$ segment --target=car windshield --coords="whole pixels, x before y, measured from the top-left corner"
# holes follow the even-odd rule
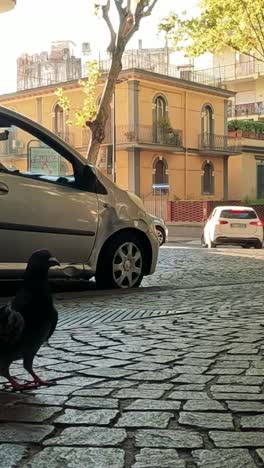
[[[252,210],[227,209],[221,211],[220,216],[221,218],[232,219],[239,219],[243,220],[250,219],[256,219],[257,217],[256,213]]]

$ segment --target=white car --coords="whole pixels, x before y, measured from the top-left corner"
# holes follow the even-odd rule
[[[202,244],[210,248],[214,248],[218,245],[224,244],[239,245],[245,248],[253,247],[257,249],[261,249],[263,244],[263,224],[257,215],[254,209],[250,207],[236,206],[218,206],[213,211],[207,220],[203,230],[202,240]]]
[[[151,275],[155,270],[159,246],[154,223],[145,211],[142,205],[114,184],[64,141],[42,126],[19,114],[0,106],[0,276],[8,277],[22,274],[26,263],[33,251],[46,247],[61,262],[63,270],[87,277],[95,277],[100,288],[125,288],[139,286],[144,275]]]

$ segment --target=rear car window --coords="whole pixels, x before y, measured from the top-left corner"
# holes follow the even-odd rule
[[[256,219],[257,217],[256,213],[254,211],[250,210],[233,210],[229,209],[231,210],[223,210],[221,211],[220,216],[221,218],[234,219],[239,219],[243,220],[250,219]]]

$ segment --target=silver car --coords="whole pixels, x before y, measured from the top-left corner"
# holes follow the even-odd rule
[[[141,204],[132,199],[127,192],[120,189],[64,141],[42,126],[19,114],[6,108],[0,106],[0,270],[7,277],[11,272],[22,273],[29,256],[37,249],[48,248],[60,261],[64,270],[76,275],[95,276],[99,288],[126,288],[139,286],[144,275],[151,275],[155,270],[158,253],[158,241],[153,220],[145,212]]]

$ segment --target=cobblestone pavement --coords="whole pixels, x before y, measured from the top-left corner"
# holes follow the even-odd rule
[[[210,251],[193,248],[167,248],[161,249],[159,266],[155,275],[144,280],[144,287],[133,291],[60,294],[56,298],[60,316],[59,326],[48,346],[42,348],[36,361],[36,368],[43,377],[57,381],[57,385],[17,394],[6,390],[0,391],[0,468],[22,467],[33,468],[146,468],[251,468],[264,466],[264,324],[263,319],[264,251],[229,249]],[[11,370],[22,379],[27,377],[18,362]]]

